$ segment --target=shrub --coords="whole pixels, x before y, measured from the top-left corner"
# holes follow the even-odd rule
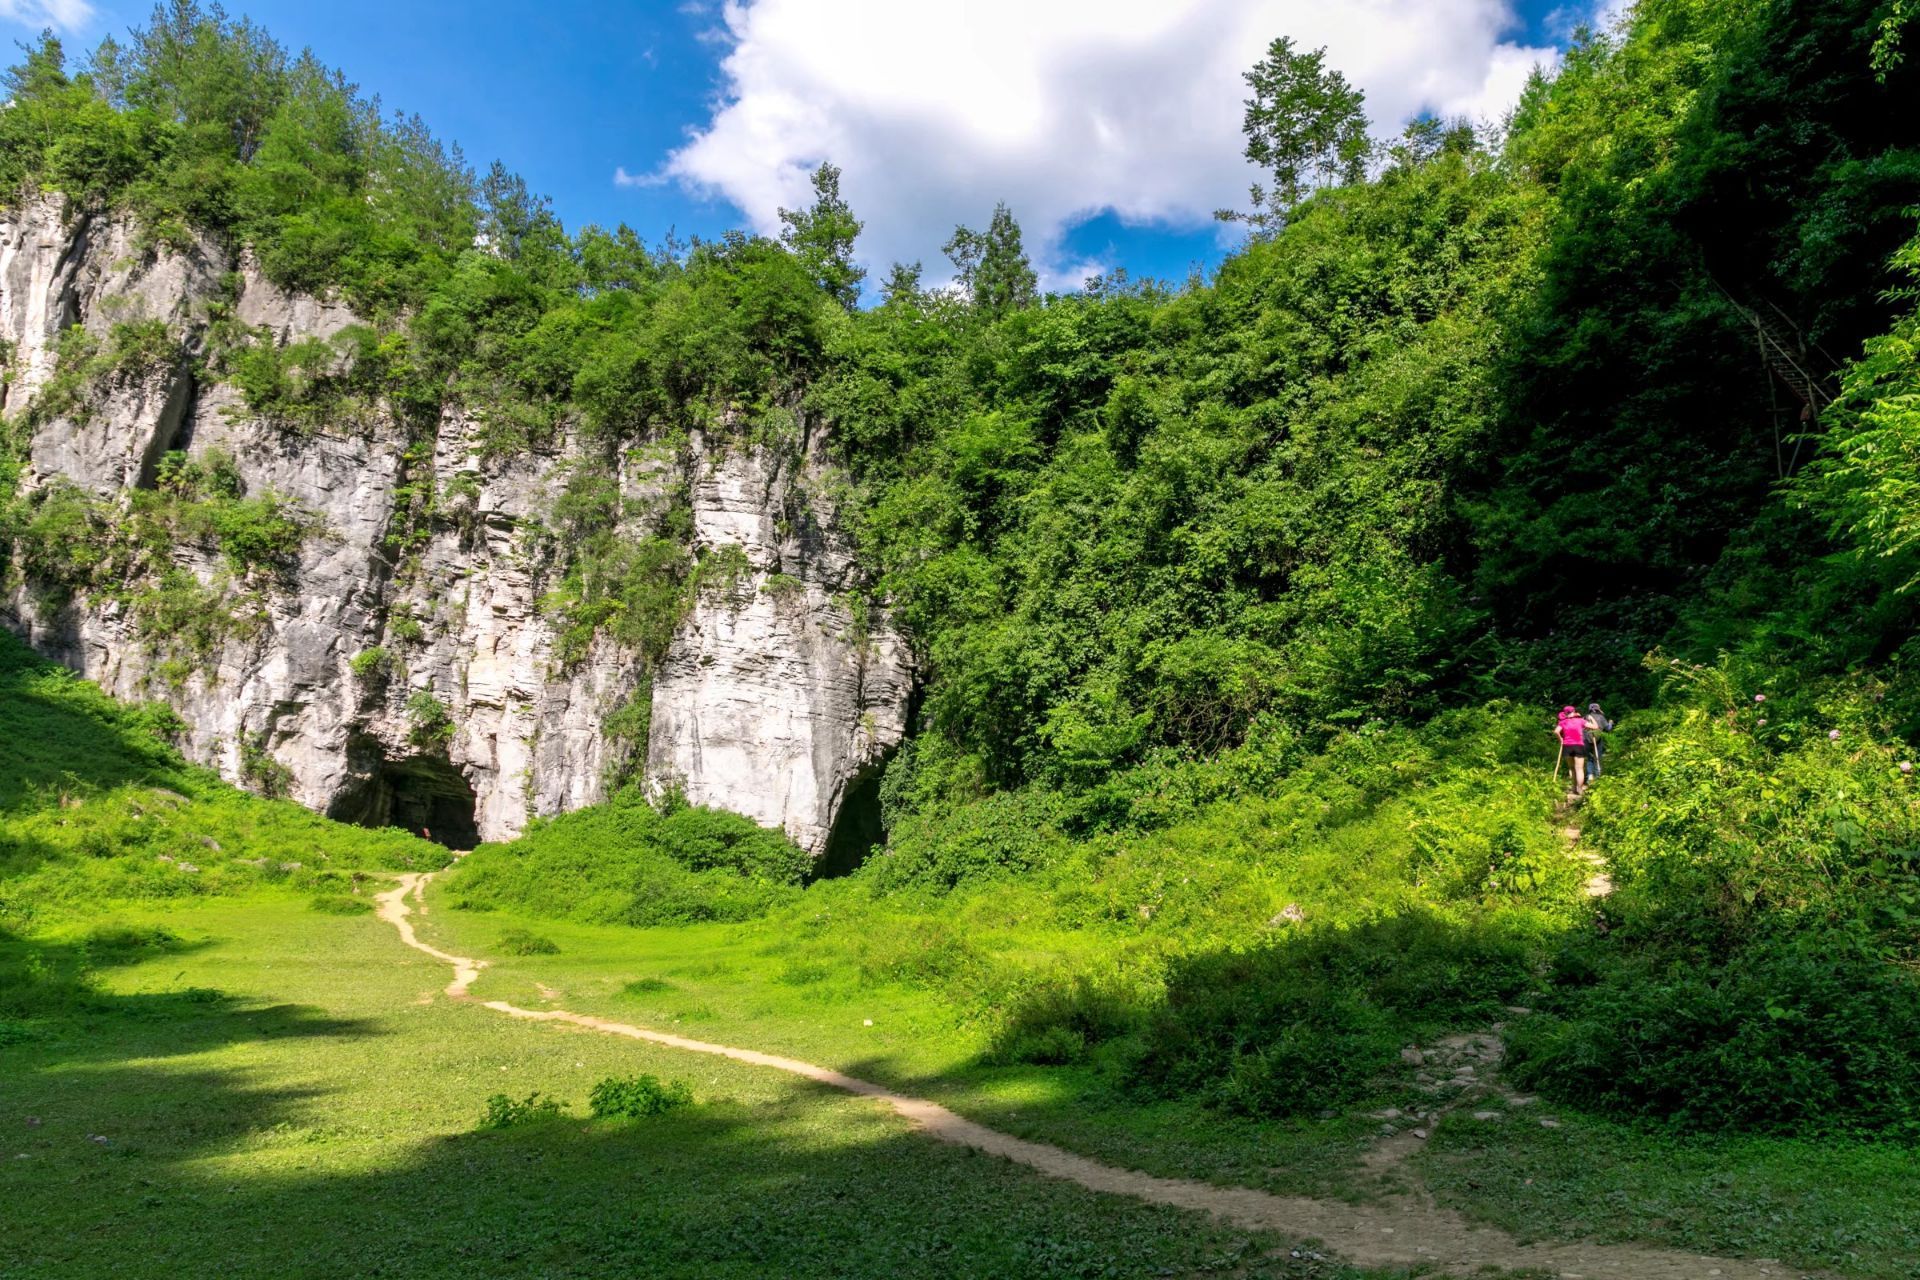
[[[430,690],[423,689],[412,694],[406,704],[406,712],[410,722],[409,739],[414,745],[426,748],[441,747],[451,741],[455,728],[449,708]]]
[[[1802,1136],[1837,1133],[1920,1139],[1920,983],[1909,972],[1867,953],[1852,938],[1821,934],[1757,941],[1719,965],[1696,956],[1620,954],[1620,948],[1593,944],[1560,957],[1546,1007],[1511,1029],[1510,1071],[1517,1083],[1611,1116],[1691,1130],[1743,1130]]]
[[[465,908],[509,907],[547,917],[639,925],[752,919],[794,898],[811,859],[779,831],[762,828],[740,815],[683,806],[653,808],[636,786],[618,790],[606,804],[534,823],[520,839],[507,845],[484,845],[463,861],[451,887],[456,901]]]
[[[368,899],[347,893],[326,893],[315,895],[309,902],[310,909],[323,914],[343,916],[369,913],[374,909],[374,904]]]
[[[1149,1014],[1127,1077],[1136,1088],[1155,1095],[1192,1094],[1224,1108],[1255,1115],[1284,1115],[1353,1101],[1396,1067],[1400,1047],[1445,1028],[1490,1023],[1529,986],[1538,941],[1529,922],[1514,915],[1494,915],[1458,923],[1421,911],[1349,929],[1323,929],[1259,950],[1202,953],[1175,961],[1167,974],[1165,1002]]]
[[[391,669],[391,655],[385,647],[375,646],[356,653],[349,661],[350,670],[356,679],[371,682],[383,679]]]
[[[886,854],[868,860],[865,874],[882,890],[921,885],[948,890],[964,882],[1033,872],[1058,860],[1069,846],[1057,825],[1064,805],[1060,794],[1034,787],[1020,791],[995,793],[971,804],[919,813],[893,831]]]
[[[691,1088],[682,1081],[663,1082],[648,1073],[631,1077],[607,1077],[595,1084],[590,1092],[589,1104],[592,1116],[602,1118],[646,1118],[693,1104]]]
[[[484,1130],[501,1130],[560,1117],[567,1111],[565,1105],[556,1099],[545,1097],[536,1090],[523,1099],[514,1099],[505,1094],[495,1094],[486,1099],[485,1108],[479,1127]]]
[[[513,929],[502,934],[495,949],[508,955],[525,956],[557,954],[560,949],[557,944],[547,937],[522,929]]]
[[[241,778],[262,795],[270,799],[285,797],[290,793],[294,776],[292,770],[272,755],[264,742],[256,742],[243,739],[239,744]]]
[[[1102,980],[1084,973],[1067,978],[1055,978],[1042,982],[1017,996],[992,1036],[986,1058],[989,1062],[1062,1065],[1082,1060],[1092,1046],[1124,1036],[1139,1026],[1143,1004],[1139,993],[1112,979]]]

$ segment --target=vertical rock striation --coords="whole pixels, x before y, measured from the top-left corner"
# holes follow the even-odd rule
[[[237,620],[210,651],[183,656],[129,605],[144,585],[64,594],[9,568],[3,620],[36,648],[126,698],[165,699],[186,722],[185,751],[235,781],[273,789],[342,820],[431,828],[448,843],[511,838],[531,819],[594,803],[636,750],[602,731],[607,715],[649,688],[640,658],[604,638],[566,667],[538,604],[555,566],[534,534],[580,451],[570,443],[499,459],[482,453],[479,423],[450,412],[427,441],[375,411],[343,426],[296,433],[253,412],[235,386],[194,373],[213,318],[226,314],[271,343],[333,338],[356,321],[345,306],[279,290],[251,262],[210,240],[153,251],[124,222],[76,214],[58,197],[29,202],[0,217],[0,333],[10,360],[0,406],[16,422],[57,377],[61,337],[76,324],[103,341],[119,325],[158,321],[180,340],[178,357],[113,378],[87,403],[34,413],[22,461],[22,492],[65,486],[124,510],[170,451],[227,456],[246,494],[274,493],[301,513],[309,531],[281,573],[238,572],[206,546],[175,546],[170,567],[232,603]],[[652,732],[643,752],[649,785],[779,825],[816,854],[825,849],[843,800],[902,737],[911,679],[905,648],[882,619],[860,616],[851,551],[835,529],[820,439],[783,451],[695,437],[673,462],[620,477],[625,490],[658,490],[676,481],[691,492],[695,543],[741,571],[699,594],[651,682]]]
[[[690,802],[737,810],[767,825],[780,825],[815,854],[823,853],[845,801],[904,737],[911,681],[909,657],[898,635],[860,610],[851,548],[836,526],[819,437],[804,436],[789,456],[769,448],[714,450],[696,436],[691,491],[695,538],[704,551],[736,547],[743,556],[732,579],[704,590],[655,677],[647,775],[655,788],[678,787]]]

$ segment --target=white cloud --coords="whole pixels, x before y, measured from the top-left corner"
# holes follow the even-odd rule
[[[662,174],[635,174],[630,172],[623,166],[617,166],[612,179],[614,186],[622,188],[641,188],[657,186],[669,180]]]
[[[66,31],[74,31],[90,23],[96,13],[89,0],[0,0],[0,18],[39,29],[51,27]]]
[[[1390,134],[1421,111],[1497,118],[1513,102],[1533,65],[1555,63],[1557,52],[1502,40],[1513,19],[1510,0],[729,0],[724,9],[723,89],[710,120],[669,157],[660,173],[737,204],[763,233],[778,231],[777,209],[807,202],[809,172],[824,158],[843,168],[842,191],[867,225],[859,252],[876,269],[893,259],[924,259],[930,281],[946,270],[938,249],[955,223],[983,226],[997,199],[1011,204],[1045,280],[1074,285],[1086,264],[1061,262],[1061,236],[1077,220],[1110,209],[1129,222],[1204,226],[1215,207],[1241,205],[1254,174],[1240,156],[1243,73],[1279,34],[1306,48],[1327,45],[1329,61],[1365,90],[1377,134]]]

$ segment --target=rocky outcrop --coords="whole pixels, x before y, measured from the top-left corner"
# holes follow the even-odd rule
[[[827,472],[818,438],[800,439],[788,455],[773,449],[713,450],[696,438],[694,453],[703,460],[691,482],[695,537],[706,551],[736,546],[744,557],[736,576],[706,590],[655,677],[647,774],[653,787],[680,787],[690,802],[734,809],[768,825],[782,825],[804,846],[821,853],[828,845],[837,815],[905,735],[911,666],[901,638],[860,611],[851,548],[837,531],[832,501],[818,489]]]
[[[0,218],[0,335],[11,357],[2,407],[17,416],[55,380],[61,334],[77,324],[104,341],[117,324],[159,320],[179,339],[179,358],[112,381],[93,402],[60,414],[36,414],[20,484],[29,491],[63,484],[123,508],[169,451],[227,456],[247,494],[279,494],[309,526],[298,553],[279,574],[238,573],[208,547],[177,546],[172,564],[243,615],[210,651],[187,656],[126,604],[139,588],[61,594],[12,571],[5,620],[37,648],[127,698],[164,698],[186,721],[185,751],[237,782],[278,789],[312,808],[349,821],[426,827],[451,844],[512,837],[529,821],[600,800],[610,778],[644,761],[649,785],[780,825],[815,853],[825,849],[842,803],[902,737],[910,679],[906,651],[882,618],[855,619],[853,562],[825,495],[828,469],[817,437],[782,450],[696,438],[670,458],[615,463],[632,507],[672,490],[691,493],[696,543],[745,570],[701,592],[651,680],[640,657],[603,638],[570,665],[557,660],[555,631],[538,606],[556,571],[555,553],[535,535],[579,452],[564,440],[547,451],[488,458],[479,447],[480,423],[450,412],[426,441],[374,410],[345,425],[297,434],[254,413],[234,386],[194,374],[212,319],[228,314],[273,343],[334,336],[355,321],[342,305],[283,292],[212,240],[152,251],[123,223],[78,215],[50,197]],[[621,743],[603,731],[605,718],[637,696],[653,698],[649,744]],[[441,495],[427,515],[419,494]]]

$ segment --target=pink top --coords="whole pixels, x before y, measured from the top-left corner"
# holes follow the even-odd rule
[[[1569,716],[1563,712],[1559,720],[1559,729],[1562,745],[1585,745],[1585,726],[1583,718],[1576,714]]]

